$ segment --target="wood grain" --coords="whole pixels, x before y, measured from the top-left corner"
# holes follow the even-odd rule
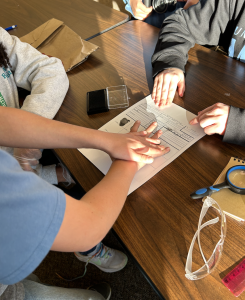
[[[244,256],[244,225],[228,218],[227,222],[228,229],[222,259],[216,270],[209,276],[201,280],[192,282],[186,279],[184,268],[189,246],[197,227],[198,220],[202,205],[201,201],[193,200],[189,196],[191,192],[199,188],[213,183],[229,160],[230,156],[236,156],[245,157],[245,151],[243,147],[222,143],[221,136],[206,136],[186,151],[178,158],[141,187],[130,195],[118,219],[113,228],[144,270],[163,297],[167,299],[233,299],[232,295],[222,283],[220,278],[227,274],[229,268]],[[57,119],[76,124],[97,129],[123,110],[118,110],[90,117],[86,116],[86,92],[115,84],[120,81],[120,76],[123,76],[129,91],[131,105],[146,96],[152,88],[151,67],[150,59],[154,49],[158,34],[158,29],[139,21],[132,21],[94,39],[94,43],[100,46],[100,50],[91,56],[89,60],[69,75],[71,86],[63,106],[57,115]],[[243,97],[244,91],[244,64],[197,45],[189,53],[189,58],[186,70],[186,91],[182,100],[176,93],[174,102],[190,111],[195,113],[219,101],[245,108]],[[76,178],[87,191],[91,188],[104,176],[79,153],[74,150],[56,150]],[[215,234],[219,234],[218,230],[214,228],[205,236],[206,240]],[[197,268],[204,264],[201,260],[196,263]],[[241,295],[240,299],[245,299],[245,295]]]
[[[40,0],[0,0],[0,26],[4,28],[17,24],[19,26],[14,30],[10,31],[11,34],[21,37],[30,32],[50,19],[55,18],[62,21],[84,39],[86,39],[118,23],[128,19],[128,15],[122,13],[102,4],[89,0]]]
[[[201,187],[211,185],[219,175],[231,156],[245,157],[245,150],[241,147],[223,143],[220,136],[205,136],[145,184],[130,195],[114,227],[115,231],[143,269],[146,274],[165,299],[235,299],[221,282],[221,276],[225,275],[230,267],[244,256],[244,225],[228,218],[228,227],[223,256],[217,269],[205,279],[193,282],[186,279],[184,269],[187,254],[190,243],[196,229],[202,205],[201,201],[193,200],[189,196],[191,192]],[[96,129],[100,127],[122,111],[121,109],[88,117],[86,113],[86,92],[122,83],[122,78],[127,86],[131,105],[148,95],[152,88],[151,56],[154,50],[159,30],[139,21],[132,21],[91,40],[101,48],[90,56],[87,61],[68,73],[70,88],[56,119],[65,122]],[[190,111],[195,113],[218,101],[244,108],[244,64],[197,45],[189,53],[189,58],[186,70],[186,92],[182,99],[176,93],[174,102]],[[90,9],[94,2],[89,1],[91,7],[79,0],[47,1],[1,0],[0,25],[6,27],[16,23],[19,29],[13,33],[21,37],[52,17],[62,20],[85,39],[94,29],[101,30],[98,24],[109,26],[112,16],[108,11],[104,17],[102,10]],[[76,150],[64,150],[56,149],[57,153],[86,191],[92,188],[104,176],[93,165]],[[207,239],[220,232],[215,228],[203,237]],[[196,261],[196,267],[201,266],[204,262]],[[239,299],[245,299],[245,295],[241,295]],[[95,25],[91,25],[95,19]]]

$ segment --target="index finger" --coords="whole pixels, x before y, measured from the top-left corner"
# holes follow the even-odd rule
[[[176,92],[178,81],[178,76],[176,75],[177,76],[173,76],[170,82],[169,86],[168,95],[166,101],[166,105],[167,105],[171,104],[174,98]]]
[[[213,106],[208,107],[205,109],[199,112],[198,111],[198,116],[192,119],[190,122],[191,125],[194,125],[200,122],[200,121],[203,117],[205,113],[206,114],[214,108],[214,105],[211,105]]]
[[[192,125],[198,124],[199,122],[198,117],[193,118],[192,121],[191,119],[189,123]]]
[[[139,120],[137,121],[133,124],[133,125],[130,130],[130,132],[137,132],[139,127],[141,123]]]
[[[217,124],[218,120],[218,117],[212,116],[213,117],[207,116],[209,117],[206,117],[199,121],[201,127],[203,128],[207,127],[211,125]]]
[[[171,75],[167,74],[164,78],[162,84],[162,88],[161,92],[160,99],[159,107],[162,108],[165,106],[168,96],[169,92],[170,85],[171,79]]]
[[[148,132],[147,136],[151,136],[149,135],[155,130],[158,125],[157,122],[154,122],[150,124],[146,130],[147,134]]]
[[[156,99],[156,95],[158,84],[158,76],[156,76],[154,82],[154,83],[152,94],[152,98],[154,102]]]
[[[214,109],[215,104],[211,106],[210,106],[199,112],[198,113],[198,119],[204,114],[208,113],[208,112],[212,111],[213,107]]]

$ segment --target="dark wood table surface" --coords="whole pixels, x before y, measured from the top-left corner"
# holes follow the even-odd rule
[[[126,14],[99,3],[89,0],[20,0],[0,0],[0,26],[4,28],[14,25],[19,26],[15,29],[10,31],[11,34],[21,37],[25,35],[52,18],[55,18],[62,21],[73,30],[80,35],[82,39],[86,39],[119,23],[129,21],[129,16]]]
[[[192,146],[179,157],[129,196],[123,209],[113,228],[124,244],[134,257],[161,298],[170,299],[233,299],[234,297],[222,283],[221,279],[244,256],[245,240],[245,229],[244,224],[227,217],[227,234],[222,258],[217,268],[212,274],[201,280],[195,281],[190,281],[185,278],[185,264],[188,251],[192,238],[196,230],[202,205],[201,200],[192,200],[189,195],[194,190],[212,184],[221,172],[231,156],[245,157],[245,151],[243,147],[223,143],[219,135],[206,136]],[[152,73],[150,60],[154,49],[158,34],[158,29],[139,21],[131,21],[119,27],[92,40],[96,44],[100,46],[100,50],[91,55],[87,61],[69,73],[70,88],[56,119],[70,123],[97,129],[121,112],[122,108],[89,117],[86,113],[86,92],[121,83],[123,77],[128,89],[131,105],[148,95],[152,88]],[[241,107],[245,107],[244,100],[244,68],[244,64],[203,47],[196,45],[189,53],[189,58],[187,66],[186,91],[182,100],[176,93],[174,102],[195,114],[199,111],[219,101]],[[78,181],[88,192],[104,175],[76,150],[57,150],[57,153]],[[204,261],[198,261],[196,268],[201,267]],[[205,238],[213,237],[212,229]],[[245,294],[239,297],[245,300]],[[214,227],[214,232],[219,233]]]

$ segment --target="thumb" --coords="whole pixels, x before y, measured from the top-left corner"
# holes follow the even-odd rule
[[[177,85],[178,89],[179,96],[182,97],[183,97],[185,90],[185,80],[184,75],[183,73],[183,78],[181,79],[180,80]]]

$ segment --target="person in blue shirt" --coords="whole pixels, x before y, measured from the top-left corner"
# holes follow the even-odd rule
[[[177,2],[176,7],[174,11],[167,11],[164,13],[160,14],[154,11],[152,7],[146,7],[143,2],[142,0],[123,0],[126,5],[125,8],[132,16],[134,18],[140,20],[142,20],[147,23],[156,27],[161,28],[161,27],[163,20],[169,16],[177,10],[177,9],[182,8],[186,9],[192,5],[197,3],[200,0],[177,0]]]
[[[153,158],[168,152],[169,148],[159,145],[160,140],[158,139],[162,132],[158,131],[150,138],[149,136],[157,126],[156,122],[152,123],[145,132],[137,132],[141,122],[135,122],[129,134],[117,134],[99,131],[63,123],[38,116],[32,113],[13,108],[0,106],[1,129],[0,134],[0,144],[7,147],[25,147],[42,149],[49,148],[95,148],[107,152],[113,159],[110,169],[101,181],[78,201],[44,180],[32,172],[23,171],[16,159],[5,151],[0,150],[0,246],[0,300],[68,300],[102,300],[109,299],[111,294],[110,287],[106,284],[94,286],[92,290],[68,289],[43,285],[33,276],[27,278],[39,265],[50,250],[68,252],[87,251],[100,242],[110,229],[118,216],[125,202],[130,185],[135,173],[147,163],[151,163]],[[112,258],[106,249],[99,249],[98,257],[106,268],[110,268]]]

